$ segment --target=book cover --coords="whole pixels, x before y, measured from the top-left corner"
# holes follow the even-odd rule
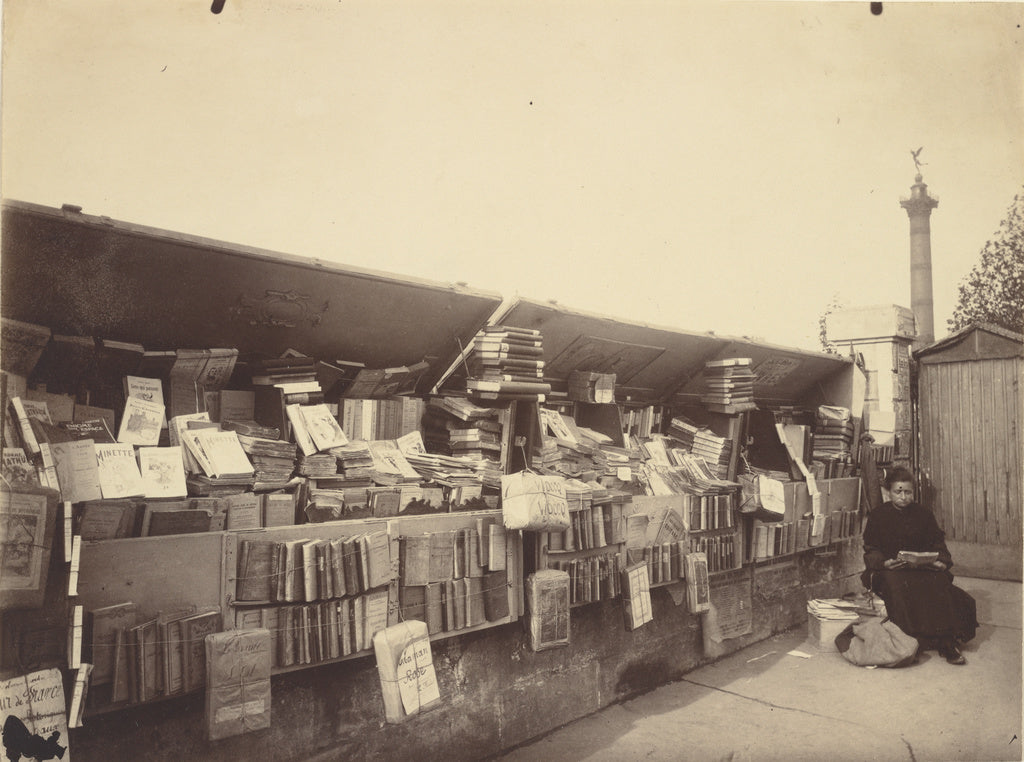
[[[53,459],[62,500],[73,503],[100,499],[102,495],[99,474],[99,469],[93,440],[88,439],[64,442],[55,442],[50,445],[50,451]]]
[[[626,630],[634,630],[653,620],[650,595],[650,582],[648,566],[644,561],[628,565],[621,573],[622,578],[621,582]]]
[[[38,608],[43,605],[58,510],[58,494],[53,490],[24,488],[16,491],[0,488],[0,547],[5,548],[0,560],[0,611],[11,608]]]
[[[140,536],[161,536],[213,531],[213,510],[193,507],[188,500],[169,503],[145,503]]]
[[[99,477],[102,495],[104,499],[140,496],[144,495],[145,489],[137,464],[134,447],[130,444],[114,443],[98,443],[94,445],[99,471]]]
[[[126,397],[125,404],[117,439],[122,443],[144,446],[155,446],[159,444],[161,431],[165,418],[165,408],[162,401],[149,401],[140,397]]]
[[[496,621],[509,617],[508,588],[508,576],[506,570],[488,572],[483,579],[482,590],[483,598],[484,614],[487,621]]]
[[[366,588],[371,589],[387,584],[392,579],[390,538],[387,532],[382,531],[366,534],[361,537],[361,548],[362,556],[365,561],[366,577]]]
[[[141,530],[142,506],[141,502],[124,499],[110,500],[101,500],[85,502],[81,508],[79,532],[84,541],[92,541],[136,536]]]
[[[544,650],[569,644],[570,636],[569,618],[570,610],[569,573],[550,569],[532,573],[528,576],[526,584],[526,595],[531,648],[535,651]]]
[[[416,621],[407,621],[383,629],[374,635],[373,643],[385,706],[385,719],[391,723],[400,723],[410,717],[440,705],[440,695],[433,663],[426,623]]]
[[[938,560],[938,552],[930,551],[918,551],[902,550],[898,552],[897,559],[905,562],[909,565],[915,567],[926,567],[931,565],[934,561]]]
[[[269,601],[273,599],[271,586],[274,579],[272,566],[278,543],[262,540],[241,540],[236,585],[236,599],[240,601]]]
[[[209,469],[206,474],[213,477],[224,477],[247,476],[254,474],[254,468],[243,448],[236,433],[232,431],[221,431],[215,428],[202,428],[194,431],[195,437],[201,444],[202,450],[209,462]]]
[[[314,442],[305,425],[305,421],[300,409],[302,405],[296,404],[285,404],[285,411],[287,419],[290,424],[292,438],[299,447],[303,454],[307,456],[314,455],[318,450]]]
[[[443,587],[443,583],[433,582],[425,586],[425,620],[428,628],[428,632],[432,635],[444,631]]]
[[[333,447],[343,446],[349,443],[348,438],[327,404],[300,405],[299,408],[306,430],[311,438],[317,451],[327,450]]]
[[[133,602],[124,602],[87,611],[88,629],[91,633],[91,647],[94,670],[92,674],[93,685],[102,685],[112,682],[114,673],[114,661],[117,633],[133,627],[137,624],[138,606]]]
[[[409,586],[423,586],[432,581],[430,575],[431,545],[431,534],[425,534],[405,536],[400,539],[400,576],[403,584]]]
[[[209,740],[215,740],[271,727],[271,687],[270,683],[272,642],[271,632],[264,628],[231,631],[208,635],[205,640],[206,673],[205,711]]]
[[[224,500],[226,504],[226,530],[254,529],[261,527],[261,515],[260,496],[252,491],[225,496]]]
[[[219,611],[205,611],[180,620],[183,649],[183,667],[185,692],[190,692],[203,686],[205,682],[206,665],[205,658],[205,639],[208,635],[219,632],[221,628],[221,616]]]
[[[181,447],[181,445],[170,447],[139,447],[137,452],[140,474],[143,484],[144,496],[148,498],[175,498],[188,496]]]
[[[55,668],[35,672],[0,681],[0,702],[3,732],[3,744],[7,759],[67,759],[68,739],[64,686],[61,671]]]

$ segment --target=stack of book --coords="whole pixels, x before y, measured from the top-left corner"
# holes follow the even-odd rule
[[[321,478],[334,476],[337,472],[337,459],[333,452],[323,452],[310,455],[300,454],[297,465],[297,473],[308,478]]]
[[[312,357],[290,354],[288,356],[270,359],[259,359],[249,361],[248,368],[251,374],[250,383],[256,386],[276,386],[280,388],[296,388],[289,385],[305,384],[318,381],[317,370],[317,361]]]
[[[568,398],[577,401],[605,404],[612,404],[615,400],[615,392],[616,374],[610,374],[581,371],[571,371],[568,382]]]
[[[716,435],[709,429],[701,429],[695,434],[692,453],[703,459],[718,478],[725,478],[728,473],[733,444],[730,438]]]
[[[543,375],[544,364],[542,338],[538,330],[496,325],[484,327],[476,336],[467,362],[470,375],[466,381],[466,391],[482,400],[515,399],[542,401],[551,390],[550,384],[544,382]]]
[[[236,421],[226,420],[221,422],[222,428],[236,433],[243,449],[249,457],[255,470],[254,489],[264,490],[281,488],[289,481],[295,469],[297,450],[295,443],[280,440],[278,428],[263,426],[253,421]]]
[[[828,406],[819,406],[817,411],[813,435],[813,459],[836,462],[849,462],[854,432],[854,426],[849,409],[840,407]]]
[[[751,358],[726,358],[706,362],[704,373],[705,390],[701,398],[702,402],[711,409],[718,412],[733,413],[756,409],[753,394],[755,375],[751,372]]]
[[[346,445],[334,448],[330,451],[336,456],[338,476],[331,480],[337,488],[362,487],[369,487],[372,483],[372,474],[373,460],[368,443],[361,440],[355,440]]]
[[[501,410],[481,407],[464,398],[442,397],[432,399],[428,402],[423,420],[423,440],[427,452],[459,458],[464,465],[471,464],[480,482],[492,486],[499,486],[505,431],[501,419]]]
[[[688,451],[692,450],[696,435],[701,428],[684,417],[674,417],[671,421],[666,433],[679,443],[682,448]]]

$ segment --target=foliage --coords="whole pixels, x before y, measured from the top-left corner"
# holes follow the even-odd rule
[[[828,339],[828,319],[831,314],[843,306],[838,293],[834,293],[831,300],[819,318],[819,340],[821,345],[822,351],[831,354],[840,354],[836,345]]]
[[[952,317],[948,322],[951,331],[956,331],[976,322],[987,322],[1018,332],[1024,332],[1024,192],[1016,195],[996,235],[982,247],[979,262],[960,284],[958,302]]]

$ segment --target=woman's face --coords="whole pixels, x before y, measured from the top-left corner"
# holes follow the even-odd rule
[[[893,484],[890,490],[890,497],[891,501],[896,507],[901,509],[910,504],[913,500],[913,487],[911,483],[906,481],[900,481]]]

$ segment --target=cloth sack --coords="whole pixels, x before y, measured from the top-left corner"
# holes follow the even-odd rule
[[[519,529],[538,531],[557,531],[567,529],[570,525],[570,521],[564,479],[557,476],[544,476],[527,471],[501,476],[502,496],[502,514],[505,528],[514,530]]]
[[[905,633],[891,620],[872,617],[852,623],[836,636],[835,641],[837,648],[850,663],[860,666],[899,667],[908,666],[916,660],[919,645],[917,639]]]

